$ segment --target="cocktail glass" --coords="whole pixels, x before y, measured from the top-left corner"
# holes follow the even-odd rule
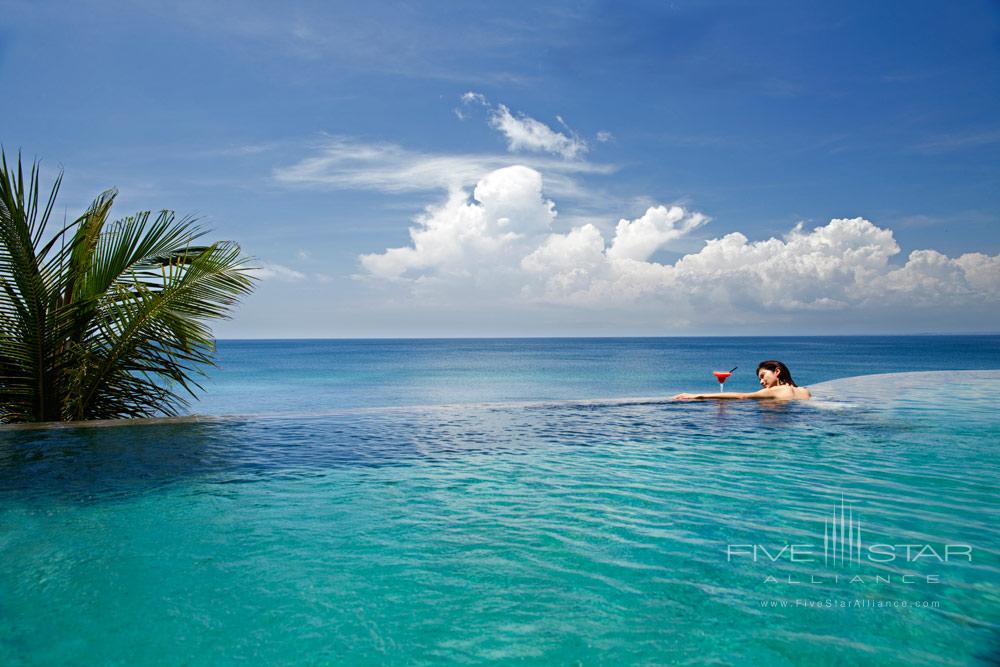
[[[719,391],[722,392],[724,391],[724,385],[726,381],[732,374],[732,372],[715,371],[713,374],[719,382]]]

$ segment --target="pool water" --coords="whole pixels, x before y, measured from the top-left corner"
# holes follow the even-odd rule
[[[1000,657],[1000,462],[999,371],[854,377],[813,386],[817,401],[785,404],[554,399],[434,406],[352,407],[292,417],[223,418],[99,428],[0,431],[0,665],[350,664],[509,663],[537,664],[986,665]],[[856,532],[831,541],[831,525],[861,526],[861,545],[931,545],[937,554],[954,545],[951,560],[907,559],[899,547],[890,561],[851,557]],[[792,560],[780,546],[810,544],[818,560]],[[752,558],[753,544],[785,556]]]

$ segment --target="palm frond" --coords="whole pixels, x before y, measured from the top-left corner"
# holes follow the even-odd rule
[[[61,179],[61,174],[44,205],[40,207],[38,168],[35,164],[26,182],[19,155],[16,171],[10,169],[0,150],[0,416],[0,422],[130,417],[175,413],[200,387],[198,379],[213,362],[214,343],[208,321],[226,317],[237,302],[254,288],[247,260],[235,243],[198,244],[205,232],[190,218],[177,219],[171,211],[161,211],[152,222],[148,211],[109,223],[116,192],[110,189],[98,196],[83,215],[60,229],[43,245],[45,231]]]
[[[218,243],[194,253],[185,248],[161,258],[162,281],[152,287],[142,282],[116,284],[107,294],[94,321],[96,338],[108,344],[97,356],[101,359],[90,372],[70,410],[74,418],[108,418],[119,404],[100,392],[101,385],[122,381],[123,375],[151,377],[156,380],[144,384],[137,380],[145,389],[133,388],[135,401],[144,396],[148,398],[147,411],[157,404],[163,409],[174,409],[184,401],[181,395],[160,382],[166,380],[193,395],[199,368],[210,363],[213,340],[203,321],[227,317],[229,309],[253,289],[253,281],[244,267],[247,261],[236,244]]]
[[[8,167],[5,153],[0,148],[0,312],[4,314],[3,323],[9,328],[5,336],[9,341],[0,353],[3,357],[2,365],[11,370],[12,376],[0,383],[0,403],[11,406],[3,409],[18,414],[32,414],[51,419],[59,418],[57,379],[52,371],[54,342],[49,329],[50,291],[39,266],[35,250],[43,237],[62,178],[61,173],[52,188],[43,209],[39,209],[39,167],[34,163],[26,186],[20,154],[15,172]]]

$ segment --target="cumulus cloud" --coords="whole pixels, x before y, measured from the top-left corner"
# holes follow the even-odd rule
[[[536,171],[523,166],[511,166],[491,172],[476,185],[471,202],[463,190],[454,190],[443,205],[430,208],[416,219],[416,226],[410,229],[411,246],[387,249],[384,253],[361,255],[360,262],[368,272],[381,278],[398,279],[409,271],[430,270],[464,275],[482,262],[493,263],[508,250],[547,230],[555,217],[554,204],[542,197],[542,176]]]
[[[1000,255],[992,256],[977,252],[964,254],[953,261],[962,269],[964,276],[970,287],[977,291],[985,293],[992,293],[995,297],[1000,283]]]
[[[688,233],[708,221],[707,216],[699,213],[689,213],[679,206],[658,206],[649,208],[644,215],[633,221],[622,219],[617,225],[613,243],[606,253],[613,259],[629,259],[645,261],[658,249],[667,243]]]
[[[669,263],[656,262],[655,253],[706,225],[708,217],[680,206],[651,206],[637,219],[621,219],[607,237],[596,224],[587,223],[561,233],[552,229],[557,219],[555,205],[544,196],[542,175],[525,165],[493,171],[480,180],[472,194],[456,189],[441,206],[430,207],[411,230],[411,245],[362,256],[361,263],[371,278],[405,281],[422,291],[450,289],[468,299],[477,299],[477,286],[489,285],[491,292],[522,304],[567,306],[599,312],[615,309],[661,310],[665,317],[694,323],[724,316],[728,322],[765,321],[774,315],[789,317],[801,312],[971,307],[994,304],[1000,300],[1000,257],[971,252],[953,259],[933,250],[914,250],[902,265],[891,261],[901,252],[892,232],[860,217],[837,219],[808,231],[800,223],[785,236],[753,241],[738,231],[705,241],[701,249]]]
[[[990,256],[980,253],[968,253],[955,258],[950,258],[934,250],[918,250],[910,253],[905,265],[886,274],[881,289],[895,294],[904,295],[915,305],[931,306],[943,303],[965,303],[976,300],[979,295],[990,296],[994,299],[1000,299],[1000,255]]]

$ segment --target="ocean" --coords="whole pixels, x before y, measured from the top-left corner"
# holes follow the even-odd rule
[[[684,391],[707,392],[719,389],[711,371],[738,368],[725,387],[733,392],[758,390],[756,367],[761,360],[776,359],[786,362],[798,384],[807,385],[837,378],[902,371],[966,369],[1000,369],[1000,336],[933,336],[891,337],[856,337],[488,339],[359,340],[224,340],[218,342],[218,368],[209,375],[201,400],[189,406],[189,413],[212,415],[245,414],[309,414],[345,408],[636,397],[669,396]]]

